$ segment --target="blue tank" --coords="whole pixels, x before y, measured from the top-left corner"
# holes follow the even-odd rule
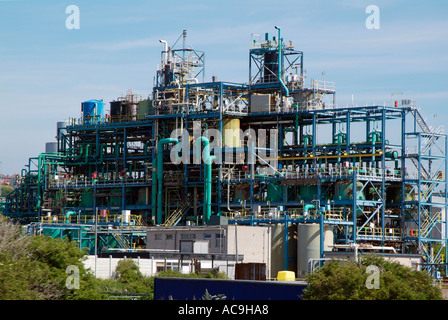
[[[105,104],[102,100],[98,100],[92,99],[94,100],[90,100],[82,102],[82,109],[81,109],[84,122],[85,123],[99,123],[104,116]]]

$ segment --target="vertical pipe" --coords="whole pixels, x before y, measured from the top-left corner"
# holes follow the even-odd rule
[[[324,252],[324,240],[325,232],[324,218],[324,214],[320,214],[319,218],[320,230],[320,258],[323,258]]]
[[[406,166],[405,162],[406,158],[405,159],[406,149],[406,114],[404,110],[402,110],[401,115],[401,171],[401,196],[400,203],[401,223],[401,227],[403,231],[405,227],[404,220],[405,222],[405,212],[404,207],[405,209],[406,196],[405,192],[406,180],[406,176],[405,172]],[[404,234],[401,236],[404,238]]]
[[[382,167],[382,173],[381,198],[382,202],[381,213],[381,225],[382,229],[383,241],[385,240],[385,217],[386,195],[386,165],[385,158],[386,154],[385,150],[386,134],[386,111],[384,108],[382,111],[382,129],[381,133],[382,135],[380,140],[381,142],[381,149],[382,153],[381,157]],[[384,241],[383,244],[384,246]]]
[[[157,196],[157,205],[156,224],[162,224],[162,215],[163,217],[162,209],[163,175],[163,148],[165,144],[174,143],[178,143],[178,139],[172,138],[166,138],[159,140],[157,147],[157,181],[158,185]]]
[[[201,144],[204,143],[204,173],[205,177],[204,182],[204,211],[203,224],[208,224],[211,215],[211,211],[212,175],[211,171],[212,167],[212,160],[217,157],[210,155],[210,143],[207,137],[202,136],[197,139],[195,143],[196,147],[195,149],[197,153],[197,157],[200,157],[201,153]]]
[[[356,243],[357,239],[357,207],[357,196],[358,198],[357,191],[357,171],[353,170],[353,179],[352,177],[353,185],[352,189],[353,197],[352,212],[353,218],[352,216],[353,222],[353,243],[357,244]]]
[[[283,70],[283,63],[282,46],[281,31],[280,27],[275,26],[275,27],[278,31],[278,77],[279,81],[285,92],[285,96],[289,97],[289,91],[285,84],[284,83],[282,78]]]

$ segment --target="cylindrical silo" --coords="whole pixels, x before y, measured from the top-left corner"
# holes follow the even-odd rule
[[[147,115],[151,114],[152,102],[152,100],[146,99],[145,100],[141,100],[138,105],[137,114],[139,120],[144,120]]]
[[[47,142],[45,146],[45,153],[57,153],[58,150],[57,149],[58,145],[57,142]]]
[[[240,126],[240,119],[234,118],[232,119],[228,118],[223,120],[223,132],[224,130],[223,139],[223,146],[226,146],[234,148],[235,147],[241,147]]]
[[[297,274],[300,276],[304,276],[308,271],[308,263],[310,259],[320,259],[320,225],[315,223],[309,223],[307,224],[299,224],[297,234],[298,232],[297,259]]]
[[[104,109],[105,103],[101,100],[97,100],[93,99],[86,101],[82,102],[82,115],[84,119],[84,123],[97,123],[101,121],[101,120],[104,116]]]
[[[67,142],[64,138],[64,137],[67,133],[67,129],[66,129],[69,124],[69,120],[63,120],[65,121],[61,121],[57,122],[57,134],[56,134],[58,142],[58,151],[62,151],[61,152],[66,150],[67,146],[66,144]]]
[[[325,225],[324,228],[324,249],[323,247],[324,252],[327,251],[332,251],[334,242],[334,226],[330,225]]]

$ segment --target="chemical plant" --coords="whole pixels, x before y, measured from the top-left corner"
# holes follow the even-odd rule
[[[197,266],[234,270],[238,262],[263,263],[266,278],[275,277],[280,270],[289,270],[303,276],[329,258],[355,257],[368,251],[401,260],[415,268],[426,270],[435,277],[447,272],[447,135],[427,122],[414,100],[392,100],[390,105],[337,106],[335,83],[305,77],[302,53],[291,42],[283,40],[280,28],[276,27],[273,34],[252,35],[249,50],[248,83],[219,82],[214,76],[211,82],[205,82],[205,53],[191,48],[171,48],[166,40],[160,40],[162,51],[153,89],[146,98],[130,92],[107,103],[98,97],[81,103],[81,117],[58,122],[55,126],[57,141],[47,143],[45,152],[29,160],[15,191],[4,199],[3,214],[21,222],[30,234],[42,234],[70,239],[102,258],[125,256],[150,260],[153,271],[171,267],[180,270]],[[181,34],[185,43],[186,31]]]

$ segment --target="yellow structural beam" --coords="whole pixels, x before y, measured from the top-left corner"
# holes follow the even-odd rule
[[[357,157],[361,158],[364,157],[373,157],[380,156],[384,153],[381,151],[377,152],[379,153],[369,154],[346,154],[346,153],[339,155],[334,155],[316,156],[312,155],[304,157],[278,157],[279,160],[301,160],[318,159],[339,158],[347,158],[352,157],[350,158]]]

